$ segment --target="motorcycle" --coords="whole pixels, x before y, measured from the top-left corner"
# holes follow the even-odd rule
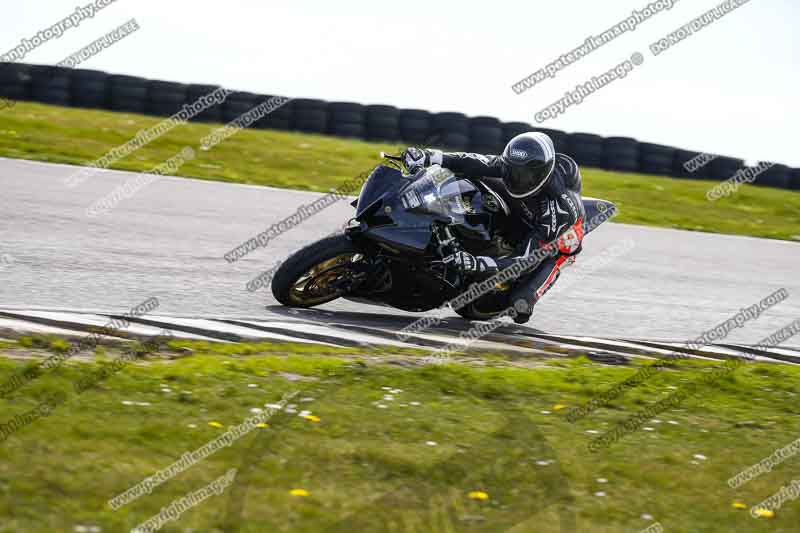
[[[455,176],[452,172],[436,165],[409,174],[400,157],[382,154],[386,164],[378,165],[364,182],[357,200],[352,203],[357,211],[343,233],[325,238],[299,250],[282,263],[272,279],[273,296],[282,304],[290,307],[311,308],[342,298],[367,304],[389,306],[409,312],[422,312],[441,307],[465,292],[475,280],[442,260],[462,249],[474,255],[498,257],[512,253],[514,249],[501,228],[510,215],[507,203],[496,189],[485,183]],[[516,280],[501,283],[472,301],[454,310],[462,317],[472,320],[489,320],[500,315],[511,306],[510,297]],[[586,234],[615,213],[615,205],[603,200],[583,198],[586,220],[601,221],[594,224],[583,224]],[[536,264],[525,269],[532,272]]]

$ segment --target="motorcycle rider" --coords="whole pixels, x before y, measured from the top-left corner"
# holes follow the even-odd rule
[[[511,224],[506,228],[508,236],[517,247],[517,255],[497,258],[471,255],[463,250],[446,258],[444,262],[453,264],[466,275],[477,277],[488,277],[543,248],[551,252],[533,271],[523,275],[512,293],[511,301],[525,304],[516,303],[515,322],[522,324],[529,320],[534,306],[556,281],[562,269],[575,261],[575,257],[582,249],[584,210],[581,194],[581,176],[577,163],[567,155],[556,153],[551,138],[542,132],[527,132],[510,139],[501,156],[433,150],[408,147],[403,154],[403,160],[410,173],[435,164],[447,169],[459,176],[482,182],[500,195],[509,208]]]

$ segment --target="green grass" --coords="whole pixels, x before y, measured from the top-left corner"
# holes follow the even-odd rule
[[[67,403],[0,442],[0,531],[72,531],[76,525],[97,525],[104,531],[126,531],[184,495],[237,468],[236,482],[222,494],[207,500],[164,527],[163,531],[321,532],[326,531],[453,532],[512,531],[558,532],[561,519],[581,532],[638,532],[652,523],[640,517],[647,512],[668,531],[716,532],[725,531],[796,532],[800,514],[800,502],[786,502],[773,520],[755,520],[731,506],[736,499],[754,505],[800,474],[800,457],[793,458],[735,492],[727,487],[727,479],[798,437],[800,368],[752,363],[651,424],[655,431],[637,431],[597,454],[587,452],[588,430],[607,431],[622,419],[713,367],[715,363],[682,361],[626,395],[611,408],[603,409],[572,425],[555,405],[576,406],[636,371],[632,368],[600,366],[585,359],[517,360],[494,356],[487,362],[429,366],[387,364],[389,358],[417,361],[422,354],[368,354],[320,346],[173,342],[170,349],[129,366],[90,391],[77,396],[70,384],[116,355],[116,347],[105,345],[100,363],[70,362],[32,382],[3,402],[3,423],[53,394],[67,394]],[[244,421],[251,408],[274,402],[294,390],[297,409],[311,410],[319,423],[282,413],[270,420],[270,427],[251,433],[116,512],[104,502],[226,431],[208,425],[216,421],[227,427]],[[0,360],[0,382],[29,364],[17,357],[48,352],[4,340]],[[470,500],[470,491],[487,492],[488,501]],[[383,387],[403,390],[387,401]],[[296,487],[309,491],[308,498],[289,495]]]
[[[800,196],[797,192],[745,185],[733,196],[712,203],[706,202],[705,193],[715,182],[676,179],[584,169],[584,195],[609,199],[620,206],[619,222],[800,241]],[[208,151],[196,150],[198,157],[181,168],[178,174],[197,178],[319,191],[327,191],[379,164],[379,151],[397,152],[402,148],[398,145],[378,144],[320,136],[265,130],[249,130],[240,133]],[[54,107],[30,103],[20,103],[13,108],[0,113],[0,156],[81,165],[100,157],[109,150],[130,140],[139,130],[155,125],[161,119],[137,115]],[[198,147],[200,139],[219,126],[196,124],[189,124],[178,128],[115,164],[113,168],[138,171],[149,170],[173,156],[185,146]]]

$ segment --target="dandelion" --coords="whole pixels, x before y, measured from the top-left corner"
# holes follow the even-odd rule
[[[290,492],[291,495],[297,497],[307,497],[310,495],[309,492],[304,489],[296,488],[297,489],[292,489]]]
[[[222,428],[223,426],[224,425],[220,423],[215,421],[212,421],[208,423],[209,426],[217,428]]]
[[[268,428],[269,426],[268,424],[264,423],[260,423],[255,426],[258,428]]]
[[[744,503],[740,501],[735,501],[732,503],[732,507],[736,509],[747,509],[747,505]]]
[[[308,415],[304,417],[302,417],[309,421],[317,423],[320,422],[321,419],[318,417],[314,415]]]
[[[555,404],[553,408],[554,411],[559,411],[565,409],[567,406],[563,404]]]
[[[475,500],[484,501],[488,500],[489,499],[489,495],[485,492],[481,491],[472,491],[468,493],[468,498]]]

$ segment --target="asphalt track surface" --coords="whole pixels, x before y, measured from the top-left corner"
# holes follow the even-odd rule
[[[290,313],[275,302],[269,290],[247,292],[246,283],[297,249],[339,228],[354,212],[345,200],[333,205],[231,265],[222,255],[320,196],[314,193],[164,176],[121,203],[108,214],[89,219],[85,208],[136,174],[105,170],[77,187],[67,188],[62,181],[78,167],[0,158],[0,255],[11,259],[0,264],[0,310],[63,310],[99,313],[122,313],[153,295],[160,300],[159,316],[242,320],[299,319],[307,323],[339,321],[358,326],[398,329],[421,315],[340,300],[310,312]],[[673,342],[689,340],[781,288],[788,289],[790,297],[727,337],[726,344],[754,344],[800,316],[800,244],[788,242],[606,223],[586,238],[579,260],[537,306],[533,319],[523,331],[513,325],[498,331],[500,343],[504,332],[527,331],[556,336],[576,336]],[[605,250],[625,241],[630,249],[623,255],[595,268]],[[470,323],[455,318],[446,322],[452,328],[467,330]],[[797,337],[786,343],[788,348],[800,345]]]

